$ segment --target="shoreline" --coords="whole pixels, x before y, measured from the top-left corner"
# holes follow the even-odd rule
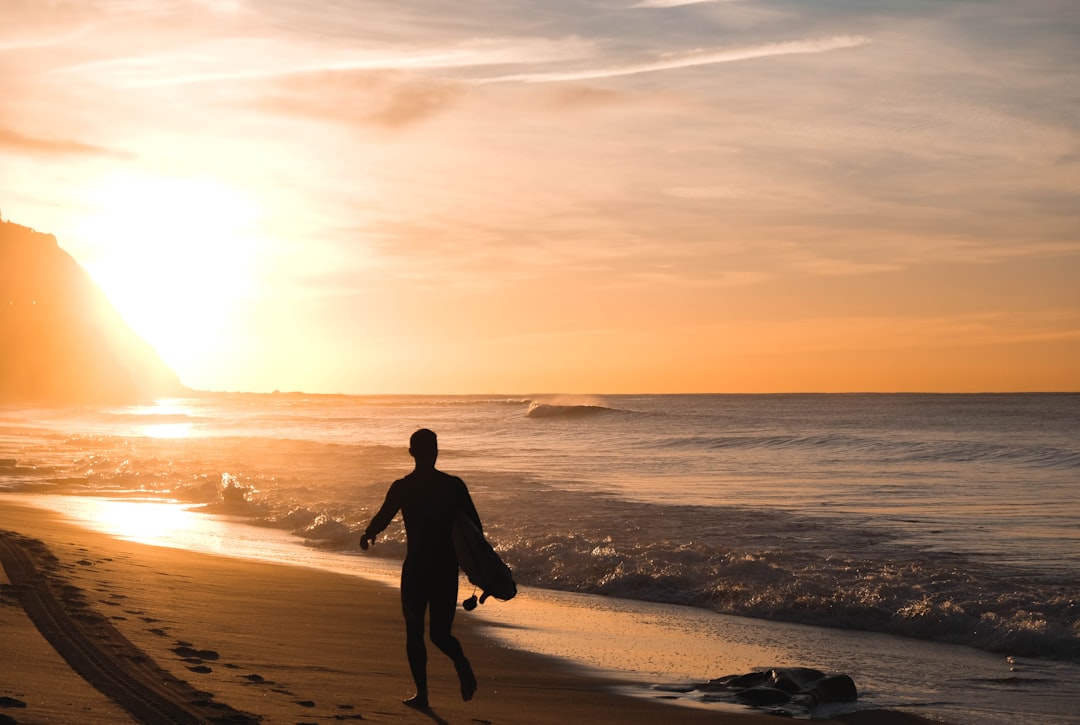
[[[230,712],[238,723],[247,715],[260,722],[373,721],[540,723],[555,721],[774,723],[773,715],[679,706],[622,693],[634,683],[581,671],[566,662],[508,647],[485,635],[485,624],[461,616],[455,628],[476,668],[481,690],[473,702],[461,703],[451,665],[433,650],[429,664],[434,712],[417,713],[399,704],[412,688],[406,665],[397,594],[391,587],[360,577],[285,564],[267,563],[136,543],[91,530],[38,506],[0,501],[8,562],[13,542],[27,551],[40,575],[40,584],[13,586],[4,572],[1,613],[9,661],[19,665],[0,677],[0,696],[26,705],[0,709],[9,722],[120,722],[143,706],[108,697],[90,687],[62,655],[75,648],[99,650],[150,668],[157,667],[193,689],[167,688],[165,693],[195,718]],[[72,620],[46,641],[27,613],[33,608],[25,605],[27,591],[56,596],[52,617]],[[827,722],[933,722],[900,712],[860,711]],[[125,688],[144,692],[139,677]],[[78,631],[90,633],[80,645]],[[36,538],[44,547],[25,543]]]

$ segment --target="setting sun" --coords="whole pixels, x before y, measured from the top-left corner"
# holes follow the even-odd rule
[[[240,190],[213,179],[126,175],[101,180],[88,195],[89,211],[81,223],[80,233],[94,251],[84,265],[131,327],[154,346],[167,363],[179,369],[198,367],[198,360],[212,358],[212,352],[226,333],[239,304],[251,293],[256,285],[254,263],[258,249],[257,224],[261,213],[257,202]]]

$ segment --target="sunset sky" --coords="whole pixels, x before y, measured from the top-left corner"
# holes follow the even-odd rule
[[[88,270],[128,321],[193,388],[223,390],[376,393],[909,391],[1080,390],[1080,4],[1072,0],[634,0],[441,3],[375,0],[0,0],[0,215],[50,234]]]

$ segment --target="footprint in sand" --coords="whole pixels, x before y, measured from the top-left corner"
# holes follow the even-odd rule
[[[197,650],[192,647],[190,643],[182,642],[176,642],[177,646],[170,650],[175,654],[182,659],[204,661],[217,661],[221,656],[216,651],[210,650]]]
[[[249,674],[242,676],[244,679],[248,680],[250,684],[259,685],[270,685],[275,683],[267,680],[260,675],[256,674]]]

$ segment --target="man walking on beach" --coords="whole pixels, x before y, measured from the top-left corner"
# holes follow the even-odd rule
[[[406,627],[408,663],[418,692],[403,702],[410,707],[426,709],[428,705],[426,664],[427,658],[424,636],[425,611],[429,609],[431,641],[452,660],[458,675],[462,697],[468,702],[478,688],[475,677],[458,640],[451,633],[458,597],[458,563],[452,539],[453,522],[458,511],[462,511],[481,529],[481,522],[465,483],[459,478],[435,469],[438,450],[436,433],[421,428],[411,435],[409,452],[415,461],[415,471],[391,484],[381,508],[372,519],[360,540],[361,549],[366,550],[400,510],[407,535],[407,551],[401,574],[401,600]]]

